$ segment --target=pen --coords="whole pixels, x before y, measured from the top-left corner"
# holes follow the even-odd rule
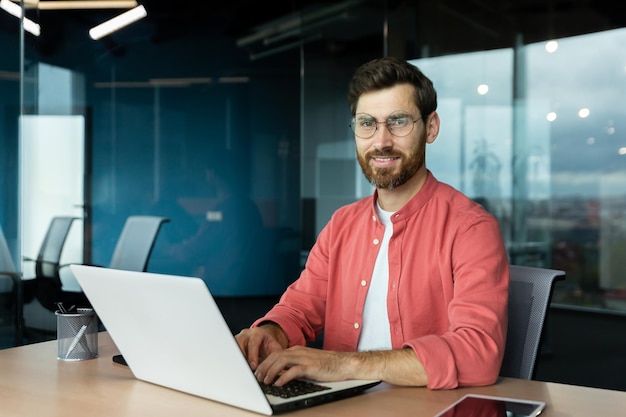
[[[83,324],[85,325],[82,325],[69,347],[68,351],[65,357],[65,359],[67,359],[78,343],[85,332],[87,328],[87,324]]]
[[[55,303],[59,309],[59,311],[63,314],[67,314],[71,312],[75,307],[75,305],[73,305],[68,309],[65,308],[62,302],[55,302]]]

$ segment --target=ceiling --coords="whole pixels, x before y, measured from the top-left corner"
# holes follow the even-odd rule
[[[209,1],[205,0],[138,0],[148,10],[148,17],[131,30],[125,29],[102,40],[114,52],[122,55],[127,36],[137,36],[137,29],[142,27],[142,35],[153,43],[163,43],[173,40],[201,35],[216,35],[235,39],[238,46],[246,50],[252,58],[302,42],[320,42],[326,45],[351,45],[361,42],[371,45],[369,37],[381,37],[385,17],[389,22],[390,30],[411,32],[399,35],[409,39],[418,38],[421,44],[438,45],[435,52],[440,54],[471,50],[510,47],[515,35],[522,34],[526,43],[557,37],[563,37],[626,26],[626,2],[607,0],[359,0],[328,1],[322,0],[274,0],[263,2],[248,0]],[[39,41],[42,54],[52,54],[61,41],[67,38],[67,27],[86,33],[88,29],[121,12],[117,10],[40,11],[37,16],[42,25],[42,37]]]

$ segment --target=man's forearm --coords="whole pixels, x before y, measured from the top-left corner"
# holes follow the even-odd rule
[[[395,385],[408,386],[425,386],[427,383],[428,376],[423,366],[411,348],[405,348],[401,349],[347,353],[346,359],[351,379],[379,379]]]

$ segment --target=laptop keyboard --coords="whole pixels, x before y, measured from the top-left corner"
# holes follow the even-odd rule
[[[306,381],[298,380],[293,380],[280,387],[272,384],[266,384],[260,383],[261,387],[266,394],[277,396],[283,398],[289,398],[301,395],[330,389],[330,387]]]

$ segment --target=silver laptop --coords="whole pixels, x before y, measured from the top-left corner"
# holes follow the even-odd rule
[[[369,380],[320,383],[325,389],[289,398],[266,394],[256,379],[204,281],[197,278],[128,271],[81,265],[70,265],[71,270],[133,374],[137,379],[266,415],[307,407],[359,394],[381,381]]]

